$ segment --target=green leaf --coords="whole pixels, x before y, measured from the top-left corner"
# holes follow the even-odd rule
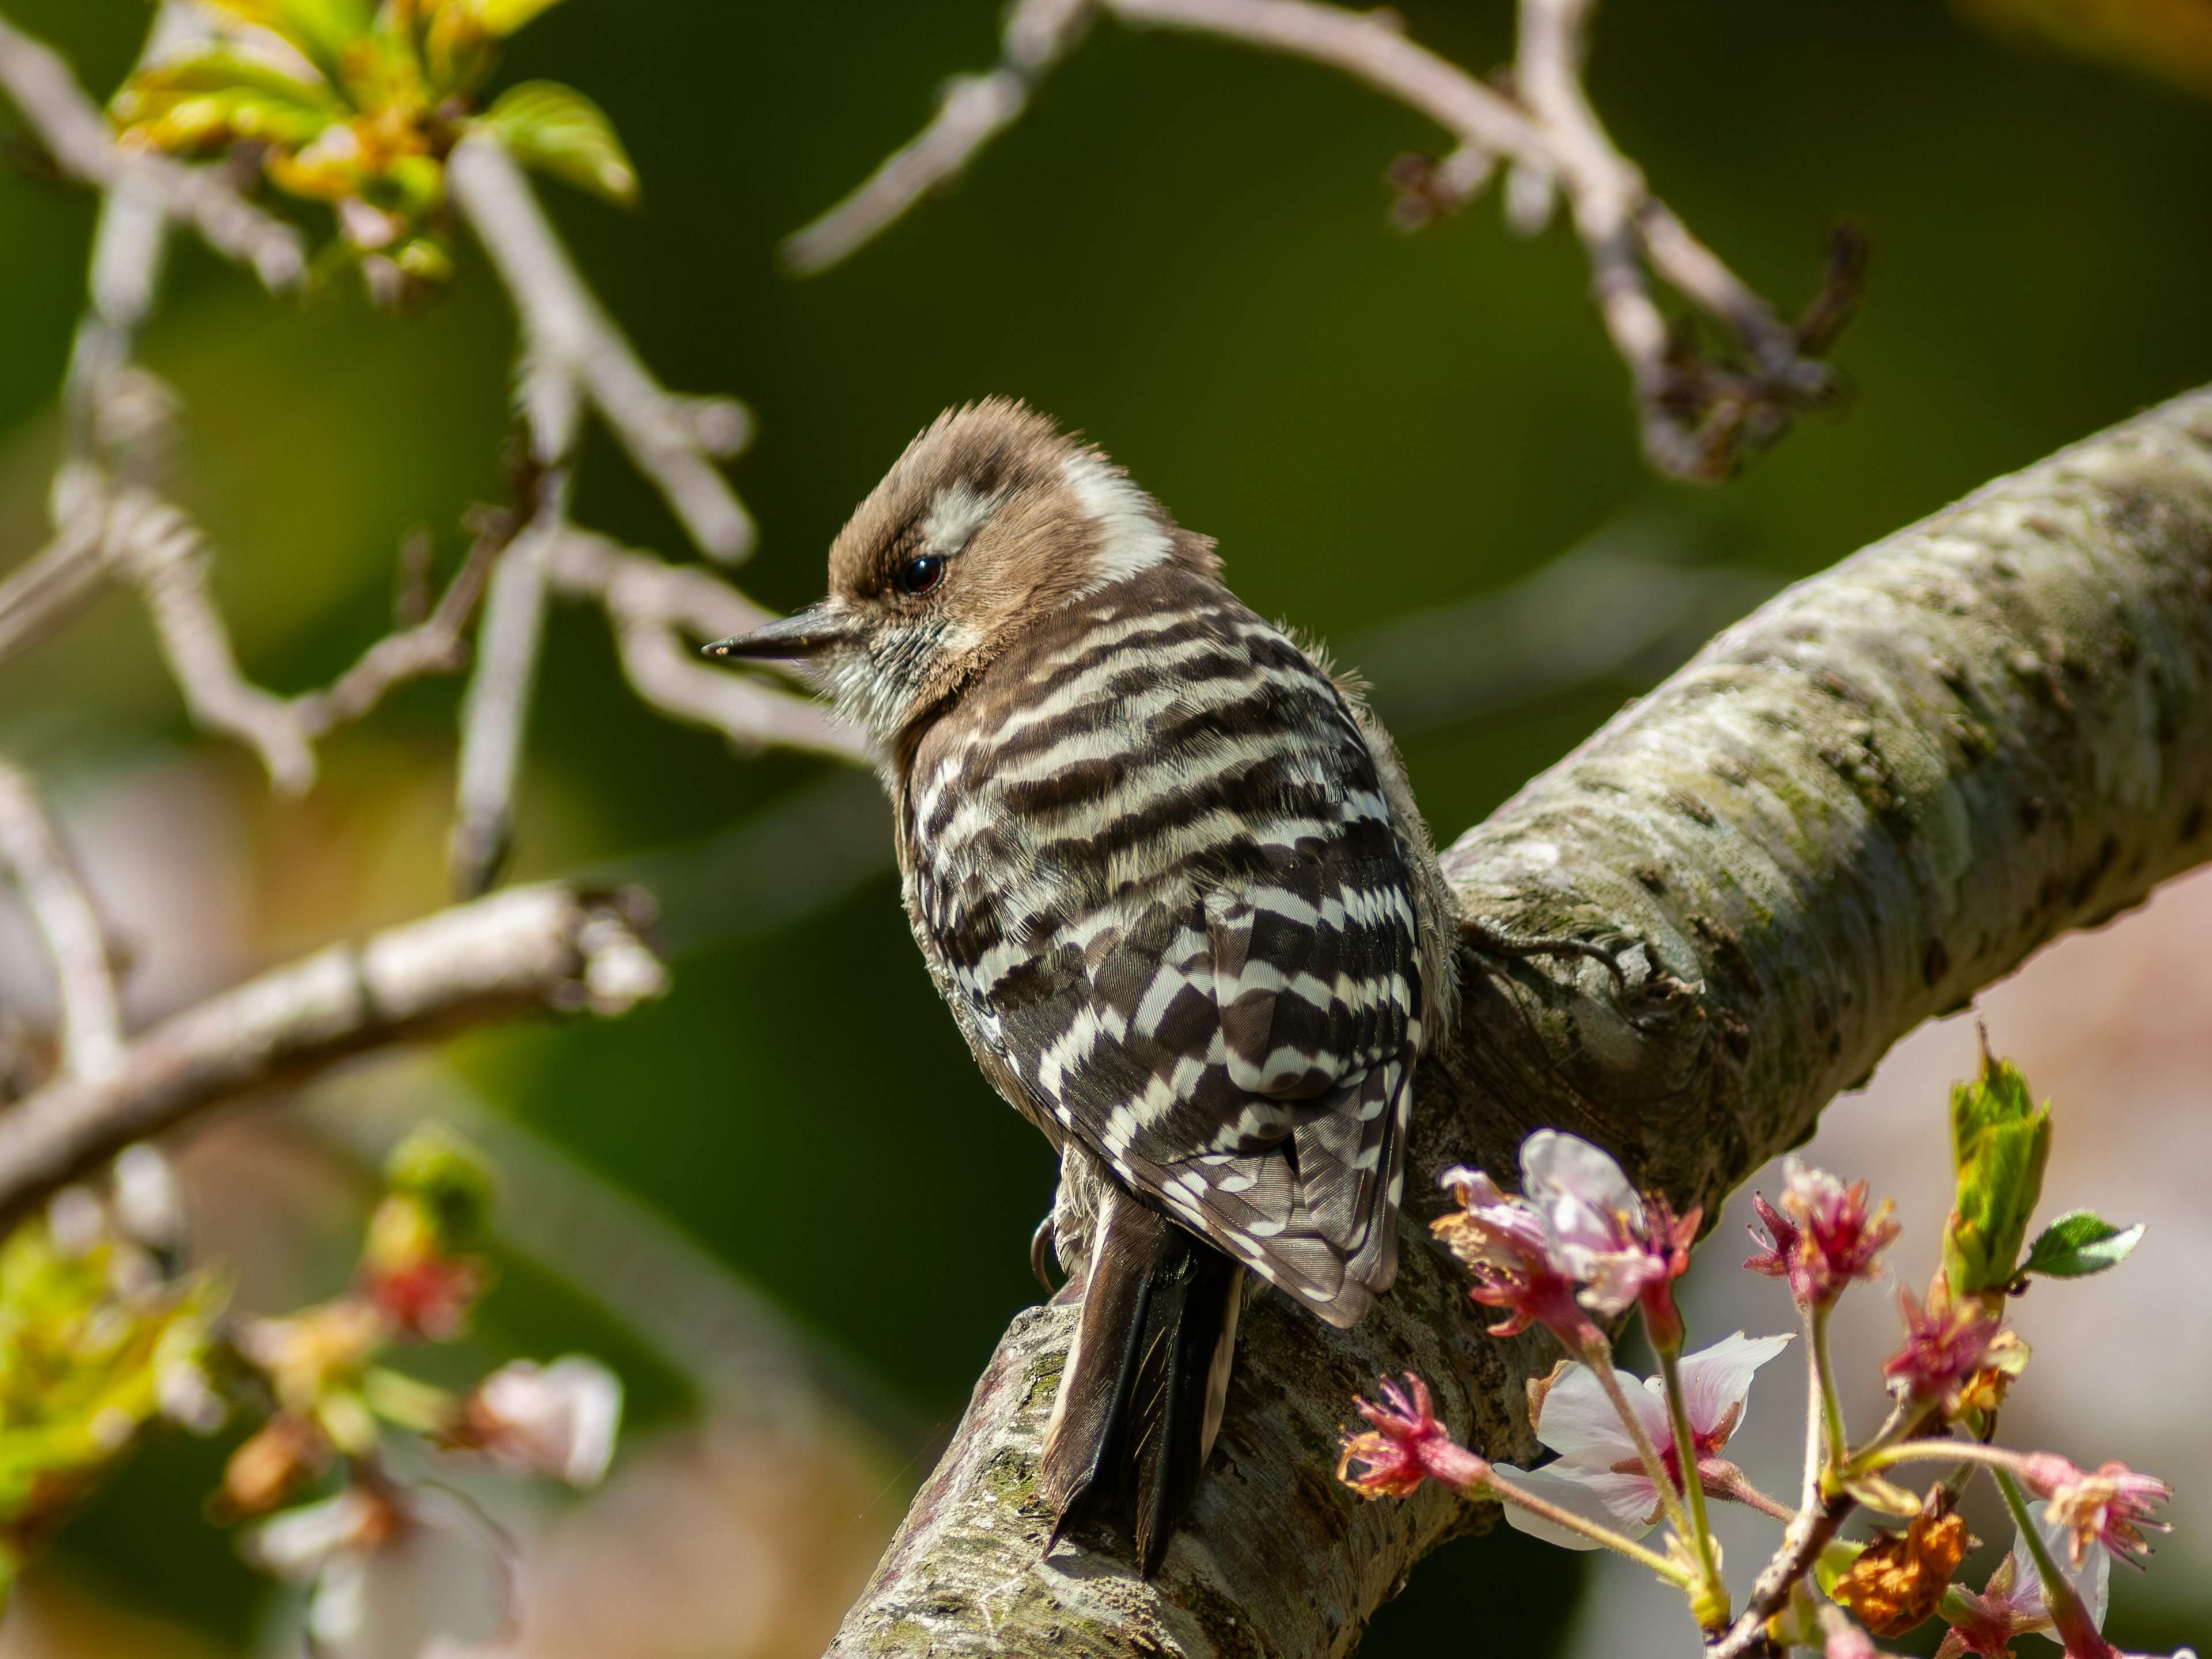
[[[430,1121],[412,1131],[389,1155],[384,1173],[392,1193],[416,1202],[441,1248],[450,1253],[471,1248],[480,1237],[487,1223],[492,1199],[492,1179],[488,1162],[477,1148],[443,1124]]]
[[[302,52],[326,74],[335,75],[349,46],[371,32],[373,19],[368,0],[210,0],[216,10],[240,21],[270,30]]]
[[[495,36],[507,36],[522,27],[559,0],[465,0],[465,9],[486,32]]]
[[[1836,1583],[1848,1572],[1868,1546],[1864,1541],[1836,1540],[1824,1547],[1815,1562],[1815,1577],[1822,1595],[1832,1595]]]
[[[1980,1077],[1954,1088],[1952,1104],[1956,1195],[1943,1240],[1943,1265],[1952,1291],[1961,1296],[1995,1294],[2013,1280],[2031,1215],[2039,1200],[2051,1134],[2048,1106],[2036,1108],[2021,1072],[1985,1052]]]
[[[244,137],[295,149],[304,147],[350,113],[322,82],[303,82],[264,64],[218,47],[155,65],[132,76],[111,101],[111,113],[118,122],[157,148],[173,152],[227,145]]]
[[[2057,1278],[2077,1278],[2105,1271],[2125,1259],[2139,1243],[2145,1230],[2142,1223],[2123,1229],[2107,1222],[2089,1210],[2079,1210],[2060,1217],[2044,1230],[2030,1247],[2021,1272]]]
[[[605,115],[581,93],[556,83],[533,81],[505,92],[483,118],[483,125],[500,138],[518,159],[623,204],[634,202],[637,192],[636,173]]]

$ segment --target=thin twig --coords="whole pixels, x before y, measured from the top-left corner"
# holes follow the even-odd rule
[[[1802,334],[1787,325],[1651,193],[1640,170],[1613,145],[1583,92],[1581,74],[1592,0],[1523,0],[1514,90],[1500,91],[1408,40],[1393,16],[1301,0],[1098,0],[1122,23],[1211,34],[1333,66],[1426,115],[1453,135],[1458,146],[1446,163],[1421,172],[1421,218],[1469,200],[1502,160],[1508,161],[1508,214],[1518,229],[1540,229],[1556,188],[1567,197],[1590,260],[1600,314],[1636,386],[1646,452],[1656,466],[1678,476],[1706,479],[1725,475],[1746,446],[1771,439],[1796,413],[1833,396],[1833,374],[1809,354],[1826,346],[1849,301],[1838,294],[1817,308],[1823,326]],[[808,272],[836,262],[960,173],[985,143],[1018,118],[1044,74],[1073,43],[1092,8],[1079,0],[1023,0],[1009,14],[998,69],[954,81],[933,123],[850,196],[785,244],[787,263]],[[1655,275],[1716,324],[1750,359],[1748,370],[1705,362],[1668,321],[1652,290]],[[1856,283],[1857,264],[1838,260],[1830,287]]]
[[[542,644],[548,597],[544,565],[546,551],[567,532],[564,513],[567,466],[544,475],[541,484],[550,492],[530,526],[506,552],[493,571],[479,630],[477,660],[463,706],[455,821],[448,839],[452,889],[462,897],[486,892],[496,877],[511,845],[513,805]]]
[[[166,659],[195,719],[204,726],[234,737],[258,752],[275,788],[287,795],[302,794],[313,783],[317,768],[313,751],[298,714],[287,701],[247,682],[239,670],[231,641],[209,586],[210,556],[202,533],[180,510],[147,492],[126,489],[110,507],[109,554],[143,592]]]
[[[54,969],[60,1015],[61,1077],[88,1084],[109,1076],[119,1066],[124,1052],[124,1032],[106,932],[61,835],[28,775],[0,760],[0,865],[14,876],[46,949]]]
[[[539,886],[520,888],[325,951],[240,984],[152,1028],[131,1042],[103,1079],[60,1080],[27,1097],[0,1118],[0,1230],[58,1186],[89,1170],[125,1146],[251,1089],[308,1076],[350,1054],[538,1010],[619,1014],[665,989],[666,970],[641,936],[641,896]]]
[[[648,554],[624,550],[599,537],[572,530],[548,550],[545,570],[556,592],[604,605],[614,630],[626,674],[641,696],[666,714],[720,731],[738,747],[751,751],[773,743],[859,761],[870,758],[865,739],[856,728],[833,720],[819,702],[777,688],[762,678],[702,666],[684,635],[701,641],[749,631],[770,618],[731,586],[702,569],[671,565]]]
[[[734,399],[687,398],[669,392],[653,380],[629,344],[594,300],[546,219],[520,168],[497,141],[481,134],[463,141],[449,160],[447,176],[453,198],[483,243],[514,302],[525,334],[524,411],[534,430],[550,431],[570,424],[561,410],[543,407],[546,399],[573,398],[578,387],[587,393],[641,470],[658,485],[700,548],[716,560],[734,563],[750,553],[756,537],[753,523],[713,462],[739,452],[750,438],[750,416]],[[540,465],[551,465],[559,456],[540,448]]]
[[[61,55],[0,19],[0,86],[27,118],[64,173],[86,184],[157,204],[168,217],[191,224],[215,250],[252,269],[266,287],[281,292],[303,285],[307,271],[303,238],[296,229],[253,206],[227,183],[218,169],[191,167],[161,155],[121,149],[100,109],[83,92]]]
[[[814,272],[842,260],[902,215],[919,198],[957,178],[982,146],[1019,118],[1042,77],[1075,42],[1096,8],[1092,0],[1019,0],[1006,15],[1000,64],[985,75],[957,76],[946,84],[937,112],[921,135],[887,158],[856,191],[785,243],[781,254],[787,267],[798,272]]]
[[[81,514],[69,521],[55,540],[0,580],[0,663],[36,646],[75,617],[97,594],[109,574],[102,558],[102,524]]]
[[[459,672],[468,657],[465,635],[499,556],[514,537],[513,515],[495,511],[481,526],[462,564],[427,618],[378,640],[325,690],[295,697],[291,704],[302,729],[315,738],[368,714],[390,692],[411,679]]]

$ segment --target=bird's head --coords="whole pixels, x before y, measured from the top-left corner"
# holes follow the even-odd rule
[[[1208,540],[1176,528],[1157,503],[1098,451],[1060,432],[1049,420],[1016,401],[994,398],[945,413],[916,438],[840,533],[830,550],[828,597],[791,617],[704,648],[714,659],[801,659],[842,715],[887,743],[918,714],[959,693],[1015,636],[1050,612],[1156,565],[1174,561],[1209,574],[1216,568]]]

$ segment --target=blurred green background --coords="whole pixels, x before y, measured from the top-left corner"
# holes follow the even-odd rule
[[[645,203],[629,214],[549,185],[547,201],[611,311],[672,386],[743,397],[761,431],[733,475],[765,534],[740,583],[779,609],[817,593],[828,539],[908,436],[945,404],[991,392],[1019,394],[1098,440],[1186,524],[1219,538],[1232,582],[1254,607],[1350,645],[1402,616],[1507,586],[1611,526],[1664,524],[1700,558],[1788,580],[2141,406],[2212,377],[2212,106],[2114,71],[1997,42],[1928,0],[1613,0],[1599,14],[1590,86],[1614,135],[1696,232],[1785,311],[1810,296],[1828,223],[1863,221],[1875,250],[1869,300],[1838,353],[1853,395],[1717,490],[1661,483],[1639,459],[1624,373],[1595,319],[1582,249],[1560,225],[1523,244],[1503,229],[1494,198],[1414,236],[1389,228],[1383,169],[1395,153],[1439,148],[1423,121],[1328,72],[1192,40],[1100,27],[963,183],[821,278],[780,275],[774,248],[913,133],[941,79],[995,56],[993,0],[567,0],[516,38],[502,76],[568,81],[605,106],[641,167]],[[674,995],[622,1023],[524,1029],[469,1040],[455,1063],[487,1101],[670,1218],[776,1303],[914,1437],[948,1425],[1008,1316],[1035,1298],[1024,1246],[1054,1182],[1046,1147],[988,1092],[933,994],[897,908],[884,848],[799,914],[738,905],[698,926],[674,902],[744,856],[724,835],[836,770],[785,755],[747,760],[643,708],[622,681],[599,617],[566,611],[554,623],[522,802],[519,874],[673,867]],[[180,246],[146,358],[186,399],[175,489],[220,542],[219,585],[251,675],[287,691],[326,679],[388,624],[399,537],[419,522],[456,557],[463,507],[499,495],[513,326],[473,250],[450,297],[398,320],[373,313],[351,284],[307,304],[276,301],[196,247]],[[256,807],[261,950],[272,956],[440,902],[436,809],[450,775],[456,684],[422,686],[331,748],[315,799]],[[38,546],[58,381],[79,307],[93,204],[35,179],[0,172],[0,564]],[[196,1518],[218,1450],[182,1441],[155,1445],[58,1544],[56,1571],[233,1652],[252,1640],[262,1589]],[[118,599],[0,677],[0,746],[57,778],[199,750],[132,602]],[[1406,752],[1423,806],[1447,841],[1617,708],[1633,679],[1605,674],[1410,732]],[[1376,1620],[1370,1655],[1463,1639],[1468,1607],[1494,1608],[1500,1647],[1547,1652],[1571,1609],[1575,1560],[1508,1536],[1455,1544]],[[479,1336],[495,1352],[592,1346],[626,1369],[638,1422],[679,1418],[684,1387],[584,1298],[518,1259]],[[6,0],[13,21],[63,46],[103,96],[133,57],[149,12],[143,0]],[[587,526],[683,557],[682,532],[609,442],[592,439],[577,512]],[[1510,52],[1505,4],[1403,3],[1415,37],[1478,69]],[[892,1509],[927,1463],[884,1470]]]

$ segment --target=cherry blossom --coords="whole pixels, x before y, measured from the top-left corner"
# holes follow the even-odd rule
[[[545,1367],[525,1360],[510,1364],[484,1379],[464,1406],[462,1427],[452,1438],[454,1445],[482,1449],[509,1466],[581,1487],[596,1485],[604,1475],[612,1455],[623,1396],[619,1379],[604,1364],[584,1355],[570,1355]]]
[[[2134,1472],[2118,1462],[2107,1462],[2094,1472],[2086,1472],[2053,1454],[2034,1454],[2025,1460],[2022,1472],[2026,1486],[2037,1496],[2046,1499],[2045,1516],[2066,1531],[2069,1559],[2078,1567],[2093,1544],[2100,1544],[2114,1558],[2138,1566],[2151,1551],[2142,1530],[2169,1531],[2167,1524],[2149,1519],[2152,1510],[2172,1498],[2172,1487],[2156,1477]]]
[[[1523,1195],[1505,1194],[1485,1172],[1462,1167],[1446,1170],[1441,1183],[1458,1194],[1463,1210],[1433,1224],[1433,1231],[1477,1276],[1474,1300],[1511,1310],[1492,1334],[1510,1334],[1542,1322],[1577,1352],[1600,1334],[1589,1316],[1614,1317],[1642,1301],[1656,1340],[1665,1346],[1680,1341],[1680,1322],[1673,1305],[1671,1283],[1685,1271],[1703,1211],[1695,1208],[1678,1219],[1662,1199],[1644,1200],[1608,1153],[1575,1136],[1544,1128],[1528,1136],[1520,1150]]]
[[[1743,1265],[1753,1271],[1788,1280],[1799,1304],[1808,1308],[1830,1304],[1855,1279],[1874,1279],[1881,1273],[1878,1253],[1893,1241],[1900,1231],[1889,1200],[1869,1212],[1867,1202],[1868,1183],[1863,1181],[1846,1187],[1835,1175],[1808,1166],[1794,1155],[1785,1160],[1781,1213],[1756,1194],[1753,1202],[1767,1236],[1753,1230],[1753,1239],[1762,1249]]]
[[[1533,1427],[1540,1441],[1561,1455],[1554,1462],[1528,1471],[1501,1467],[1516,1487],[1562,1509],[1639,1537],[1661,1518],[1661,1494],[1644,1468],[1628,1431],[1590,1368],[1578,1364],[1564,1365],[1537,1404]],[[1701,1481],[1708,1492],[1725,1497],[1741,1475],[1719,1453],[1742,1423],[1754,1373],[1789,1346],[1790,1335],[1748,1340],[1741,1331],[1679,1363],[1684,1404],[1694,1438]],[[1628,1396],[1679,1490],[1682,1478],[1662,1379],[1624,1377]],[[1591,1540],[1509,1505],[1506,1518],[1515,1528],[1572,1549],[1595,1548]]]
[[[2016,1531],[2013,1547],[1978,1595],[1955,1585],[1947,1596],[1942,1611],[1951,1626],[1937,1651],[1937,1659],[1960,1659],[1969,1653],[1987,1659],[2006,1659],[2016,1635],[2051,1631],[2053,1621],[2034,1559]],[[2100,1551],[2063,1574],[2096,1627],[2101,1629],[2109,1599],[2110,1558]],[[2040,1527],[2047,1549],[2056,1557],[2069,1537],[2068,1528],[2046,1518]]]
[[[1476,1454],[1457,1444],[1433,1413],[1431,1397],[1421,1378],[1407,1372],[1403,1389],[1386,1379],[1382,1384],[1382,1404],[1358,1401],[1358,1413],[1373,1426],[1368,1432],[1345,1436],[1336,1477],[1366,1498],[1407,1496],[1431,1477],[1456,1490],[1466,1492],[1486,1480],[1492,1466]],[[1364,1468],[1357,1476],[1348,1471],[1355,1462]]]
[[[1905,1346],[1885,1362],[1883,1369],[1893,1393],[1926,1405],[1940,1405],[1946,1417],[1955,1415],[1970,1383],[1988,1362],[2002,1328],[2002,1318],[1972,1299],[1948,1300],[1933,1292],[1924,1308],[1906,1291],[1899,1289],[1899,1303],[1906,1329]]]

